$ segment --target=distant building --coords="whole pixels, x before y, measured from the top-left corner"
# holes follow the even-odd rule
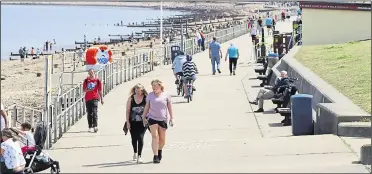
[[[346,3],[324,2],[300,2],[300,8],[302,8],[302,19],[303,23],[302,28],[302,40],[304,45],[311,45],[330,44],[343,43],[351,41],[360,40],[371,39],[371,2],[365,3]]]

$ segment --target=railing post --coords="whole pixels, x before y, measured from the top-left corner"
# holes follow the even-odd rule
[[[149,53],[143,53],[142,58],[142,70],[141,75],[145,74],[146,71],[145,70],[146,63],[147,61],[146,62],[147,54]]]
[[[127,82],[127,73],[128,75],[127,71],[128,67],[127,64],[128,66],[127,59],[124,59],[124,82]]]
[[[122,59],[120,59],[120,69],[119,67],[120,71],[120,84],[124,83],[123,82],[123,76],[124,70],[123,66],[124,58]]]
[[[68,100],[67,95],[66,93],[63,97],[63,102],[64,104],[63,108],[64,107],[63,111],[64,113],[63,124],[63,128],[64,128],[62,132],[65,133],[67,130],[68,126],[67,123],[68,125],[68,120],[69,114],[66,109],[67,109],[67,98]]]
[[[119,71],[120,73],[119,69],[120,71],[119,66],[119,62],[116,62],[115,60],[114,65],[115,63],[115,67],[114,72],[116,73],[114,73],[116,77],[115,76],[116,80],[116,85],[120,84],[119,83]]]
[[[131,59],[131,67],[132,71],[131,76],[131,80],[135,79],[134,78],[135,62],[135,57],[134,55]]]

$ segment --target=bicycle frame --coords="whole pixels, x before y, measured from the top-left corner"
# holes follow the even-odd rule
[[[177,75],[177,78],[179,82],[177,86],[177,94],[180,95],[182,91],[182,95],[183,93],[183,81],[181,76]]]

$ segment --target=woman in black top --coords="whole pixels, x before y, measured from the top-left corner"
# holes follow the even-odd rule
[[[146,129],[143,124],[142,116],[146,103],[146,97],[148,93],[147,92],[141,84],[137,84],[132,88],[130,92],[130,96],[127,101],[126,118],[127,127],[130,132],[132,140],[133,149],[134,151],[133,160],[137,160],[137,163],[142,163],[142,161],[141,157],[144,141],[143,143],[144,136]]]

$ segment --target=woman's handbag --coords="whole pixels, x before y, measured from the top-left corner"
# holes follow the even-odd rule
[[[125,122],[123,129],[123,130],[125,134],[126,136],[128,132],[127,122]]]

